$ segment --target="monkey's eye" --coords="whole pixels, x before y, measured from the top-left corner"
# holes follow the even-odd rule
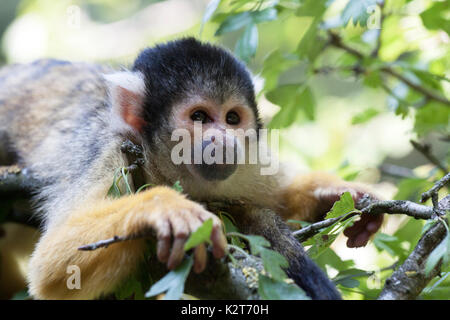
[[[206,123],[208,119],[208,116],[204,111],[198,110],[199,111],[195,111],[191,116],[191,120],[194,121],[199,121],[203,123]]]
[[[227,124],[234,125],[236,125],[240,123],[240,119],[239,115],[235,112],[233,111],[229,111],[226,116],[226,120]]]

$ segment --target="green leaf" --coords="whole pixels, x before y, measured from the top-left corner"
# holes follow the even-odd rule
[[[405,31],[402,27],[402,18],[398,15],[387,15],[383,22],[383,31],[381,34],[381,41],[382,45],[379,52],[379,57],[384,61],[395,61],[399,56],[408,51],[410,44],[406,41],[404,41],[405,35]]]
[[[314,120],[315,114],[316,101],[310,88],[306,85],[292,84],[279,87],[267,93],[266,98],[273,103],[280,106],[281,110],[275,115],[269,125],[270,128],[284,128],[290,126],[298,119],[302,112],[310,120]]]
[[[107,196],[113,198],[118,198],[122,196],[122,193],[119,186],[119,182],[122,177],[122,168],[119,168],[115,170],[115,171],[113,179],[113,182],[109,190],[108,191]]]
[[[172,188],[176,191],[180,193],[183,193],[183,188],[180,183],[179,181],[176,181],[173,186]]]
[[[203,243],[210,243],[210,238],[212,230],[213,224],[213,223],[212,219],[208,219],[194,232],[190,235],[184,246],[184,250],[187,251]]]
[[[226,213],[224,212],[219,212],[219,216],[222,221],[224,225],[225,233],[232,232],[239,232],[239,231],[235,225],[232,220],[233,218]]]
[[[249,11],[245,11],[232,16],[230,16],[222,23],[218,29],[215,34],[215,36],[218,36],[228,32],[234,31],[240,29],[249,24],[252,23],[252,19],[251,15]]]
[[[220,219],[222,220],[224,227],[225,233],[234,232],[239,233],[239,231],[235,225],[233,224],[232,217],[227,214],[228,213],[223,212],[219,212]],[[245,244],[239,237],[235,236],[231,236],[231,244],[237,246],[241,248],[245,248]]]
[[[122,178],[125,184],[126,189],[126,193],[127,195],[131,195],[133,193],[130,185],[128,181],[128,171],[124,166],[121,170]]]
[[[206,8],[203,16],[201,25],[200,30],[200,35],[202,32],[203,28],[207,21],[208,22],[210,20],[214,13],[217,9],[219,5],[221,0],[211,0],[208,4]]]
[[[364,77],[363,83],[367,86],[371,88],[377,88],[381,86],[382,82],[381,76],[379,71],[372,71],[367,74]]]
[[[351,278],[346,278],[341,280],[335,281],[336,286],[337,285],[340,285],[349,288],[354,288],[358,287],[360,283],[358,280]]]
[[[330,212],[326,214],[326,219],[335,218],[348,213],[355,210],[353,198],[349,192],[344,192],[338,201],[335,202]]]
[[[347,4],[342,12],[341,17],[342,24],[346,27],[349,21],[353,21],[353,25],[358,23],[362,26],[367,26],[367,21],[369,17],[369,13],[367,11],[370,6],[376,5],[377,1],[375,0],[350,0]]]
[[[303,290],[294,284],[289,284],[283,281],[278,281],[263,275],[259,275],[258,292],[262,299],[269,300],[310,300]]]
[[[354,278],[366,277],[371,274],[363,270],[355,268],[349,268],[351,269],[344,270],[340,272],[337,276],[333,278],[333,282],[337,285],[339,284],[340,285],[349,288],[354,288],[359,286],[360,282]]]
[[[11,300],[25,300],[30,298],[30,297],[27,290],[26,289],[21,291],[20,291],[14,294]]]
[[[450,108],[442,103],[431,101],[424,106],[418,109],[415,115],[415,119],[414,130],[420,137],[432,131],[439,131],[448,134],[450,133]]]
[[[351,268],[354,264],[353,260],[342,260],[332,249],[328,248],[326,248],[320,256],[315,259],[315,262],[324,270],[326,270],[326,265],[327,265],[339,271],[343,271],[348,269]]]
[[[178,300],[182,296],[184,289],[185,282],[193,264],[193,257],[189,257],[184,259],[182,263],[178,267],[167,274],[161,279],[155,283],[145,295],[147,298],[166,292],[163,300]]]
[[[318,18],[314,18],[311,23],[308,29],[301,39],[296,50],[297,53],[300,59],[307,59],[310,63],[314,62],[321,52],[324,47],[326,43],[324,39],[318,37],[317,35],[319,31],[319,27],[320,21]]]
[[[115,291],[115,298],[119,300],[121,300],[128,299],[132,297],[136,300],[144,299],[144,292],[141,284],[135,277],[131,277]]]
[[[438,91],[440,95],[444,93],[442,93],[442,88],[441,83],[440,81],[445,79],[445,77],[430,73],[428,71],[415,68],[409,68],[410,71],[413,72],[416,77],[420,79],[420,81],[428,87]]]
[[[329,227],[325,228],[313,237],[302,243],[306,246],[311,245],[312,247],[307,251],[309,256],[314,259],[318,259],[327,249],[335,240],[341,231],[346,228],[352,225],[354,220],[357,218],[355,216],[348,219],[344,220],[337,221]],[[341,197],[339,201],[335,202],[330,212],[328,213],[326,218],[335,218],[340,216],[351,212],[355,210],[353,200],[349,192],[345,192]]]
[[[449,263],[450,259],[450,237],[448,231],[447,234],[443,240],[441,242],[430,254],[426,262],[425,269],[426,274],[429,274],[431,272],[441,259],[443,259],[443,262],[442,262],[444,266]]]
[[[327,8],[327,4],[328,0],[305,0],[307,1],[303,1],[303,3],[300,8],[296,11],[296,15],[298,16],[305,17],[305,16],[317,18],[321,19]]]
[[[269,248],[270,244],[265,238],[261,236],[251,235],[245,235],[244,237],[249,243],[250,249],[252,254],[255,255],[259,255],[264,248]]]
[[[245,29],[242,35],[239,39],[236,44],[235,52],[237,56],[241,58],[243,61],[247,62],[255,55],[258,44],[258,30],[256,24],[250,23]]]
[[[450,22],[449,18],[450,10],[450,5],[448,1],[444,1],[440,2],[435,1],[431,7],[421,13],[420,16],[424,25],[427,29],[434,30],[443,30],[450,35]]]
[[[397,237],[388,235],[383,233],[377,233],[373,239],[373,243],[377,249],[381,252],[384,251],[388,252],[391,256],[395,257],[399,256],[403,256],[405,255],[405,251],[401,246],[401,242]]]
[[[415,246],[422,235],[421,232],[423,225],[423,221],[414,219],[407,219],[406,223],[397,230],[393,235],[395,237],[399,239],[398,243],[390,243],[391,248],[396,252],[399,263],[401,263],[406,259],[409,254],[409,250]]]
[[[253,11],[251,12],[252,18],[254,23],[259,23],[271,21],[276,19],[277,17],[277,11],[275,8],[271,7],[270,7],[263,10],[257,11]]]
[[[247,11],[243,12],[230,16],[224,20],[217,30],[215,34],[217,36],[233,31],[240,29],[250,24],[257,24],[263,22],[270,21],[276,19],[277,15],[276,9],[272,8],[268,8],[260,11]]]
[[[380,113],[378,110],[371,108],[369,108],[360,113],[356,114],[352,119],[352,124],[361,124],[367,122],[376,116]]]
[[[267,249],[262,249],[260,254],[262,259],[265,271],[274,279],[282,281],[282,280],[287,278],[287,276],[283,269],[289,267],[289,264],[285,257],[279,253],[273,250]]]
[[[311,17],[311,23],[307,31],[301,39],[297,48],[297,52],[300,58],[307,58],[311,61],[314,61],[317,57],[325,44],[325,41],[318,37],[317,36],[322,18],[326,10],[327,6],[326,7],[327,1],[325,0],[308,0],[303,3],[301,7],[297,10],[296,15],[302,17]]]
[[[261,257],[264,267],[265,271],[273,278],[278,280],[282,280],[287,278],[287,276],[283,269],[289,267],[288,260],[279,253],[271,249],[270,248],[270,244],[264,237],[252,235],[240,235],[249,242],[250,250],[253,255],[258,255]]]
[[[297,56],[290,54],[291,55],[283,54],[278,48],[269,54],[264,60],[264,64],[261,73],[262,77],[265,79],[264,88],[267,91],[273,90],[276,87],[278,78],[281,73],[298,63],[299,61]]]
[[[401,180],[397,187],[398,188],[397,193],[394,198],[396,200],[410,200],[415,202],[419,201],[422,193],[430,189],[434,184],[426,179],[416,178],[407,178]]]

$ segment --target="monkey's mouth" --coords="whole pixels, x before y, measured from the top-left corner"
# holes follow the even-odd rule
[[[200,164],[194,164],[186,165],[191,174],[207,181],[223,181],[229,178],[235,172],[237,168],[237,164],[207,164],[204,163]]]
[[[223,181],[229,178],[237,169],[237,145],[234,143],[230,145],[225,144],[221,138],[221,140],[215,139],[211,139],[203,140],[201,144],[194,145],[191,152],[191,164],[187,165],[189,171],[193,175],[207,181]],[[205,149],[212,146],[219,147],[222,151],[218,153],[216,158],[216,149],[212,148],[205,156]],[[232,150],[232,161],[227,163],[227,151]],[[196,159],[195,156],[196,152],[202,156],[201,159]]]

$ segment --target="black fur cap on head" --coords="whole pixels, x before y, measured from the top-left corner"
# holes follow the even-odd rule
[[[212,99],[222,104],[227,98],[233,95],[241,95],[245,97],[249,106],[256,115],[258,130],[261,126],[256,105],[254,89],[251,77],[244,64],[236,59],[233,55],[224,49],[214,45],[202,43],[193,38],[184,38],[143,50],[134,63],[133,70],[142,72],[145,78],[146,94],[144,100],[144,119],[147,123],[145,133],[150,141],[155,128],[159,128],[161,124],[169,115],[171,107],[176,102],[193,95],[202,95],[207,98]]]

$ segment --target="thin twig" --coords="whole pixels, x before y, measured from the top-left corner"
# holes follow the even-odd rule
[[[434,194],[435,194],[441,189],[448,183],[450,182],[450,172],[443,177],[443,178],[436,182],[432,188],[426,192],[423,193],[421,198],[421,202],[424,202],[428,200]]]
[[[378,7],[379,5],[381,15],[380,16],[380,25],[378,31],[377,41],[374,49],[371,54],[372,57],[377,57],[379,53],[379,51],[382,45],[381,36],[383,23],[385,19],[386,16],[383,9],[384,9],[385,2],[383,1],[378,1]]]
[[[383,174],[391,176],[397,178],[403,178],[401,179],[408,178],[417,178],[417,177],[411,169],[404,167],[392,164],[389,164],[385,163],[380,166],[379,169]]]
[[[136,239],[136,237],[132,237],[114,236],[115,237],[103,240],[101,240],[90,244],[84,245],[79,247],[78,250],[83,251],[92,251],[101,248],[106,248],[110,245],[116,243],[134,239]]]
[[[329,35],[329,39],[328,43],[347,52],[352,55],[361,60],[364,58],[364,55],[355,49],[348,46],[342,42],[341,37],[337,34],[333,32],[329,31],[328,34]]]
[[[312,237],[318,233],[323,229],[332,225],[341,219],[345,220],[356,215],[359,215],[363,213],[372,214],[380,214],[384,213],[389,214],[404,214],[419,219],[423,219],[427,220],[433,218],[433,208],[428,206],[417,204],[411,201],[395,200],[388,200],[386,201],[372,201],[365,207],[359,211],[355,211],[350,214],[341,216],[336,218],[328,219],[314,223],[302,229],[294,231],[293,235],[302,242]]]
[[[412,106],[416,108],[419,108],[425,105],[429,100],[428,96],[427,98],[426,96],[419,100],[414,102],[409,102],[398,96],[386,83],[387,82],[384,76],[380,85],[383,90],[387,93],[394,98],[401,104],[408,106]]]
[[[428,98],[442,103],[450,107],[450,101],[444,97],[436,94],[428,89],[417,84],[413,82],[407,78],[390,67],[386,66],[379,69],[381,71],[387,74],[396,78],[404,83],[416,91],[419,92]],[[353,48],[343,43],[341,38],[338,34],[328,31],[329,39],[328,43],[333,46],[341,49],[352,55],[360,60],[364,59],[365,55]]]
[[[416,91],[421,93],[425,96],[431,99],[442,103],[448,106],[450,106],[450,101],[444,97],[436,94],[433,92],[413,82],[404,76],[393,69],[389,67],[382,67],[380,70],[385,73],[390,75],[396,78],[404,83]]]
[[[306,227],[300,229],[293,232],[293,235],[301,242],[303,242],[312,237],[318,233],[323,229],[329,227],[335,223],[341,220],[343,221],[348,219],[358,214],[357,212],[353,212],[350,214],[342,215],[338,217],[334,218],[328,219],[314,223]]]
[[[434,211],[437,215],[444,215],[446,212],[446,210],[450,210],[450,205],[448,200],[449,196],[443,199],[439,203],[438,194],[439,190],[443,188],[444,186],[450,182],[450,173],[447,173],[443,178],[437,181],[431,189],[426,192],[423,193],[421,197],[421,201],[422,203],[426,201],[430,198],[432,199],[432,200]]]
[[[431,146],[428,144],[422,144],[416,141],[412,140],[410,140],[410,142],[414,148],[418,151],[425,157],[433,164],[439,168],[440,170],[444,172],[444,174],[448,174],[449,172],[445,165],[440,162],[432,153],[431,150]]]

